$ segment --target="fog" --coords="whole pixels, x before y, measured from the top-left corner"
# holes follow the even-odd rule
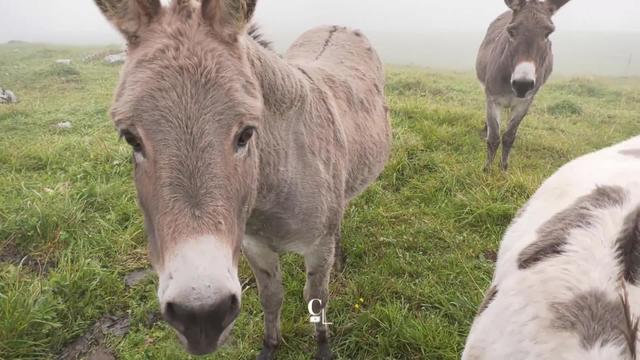
[[[507,7],[501,0],[260,0],[255,18],[269,39],[274,41],[277,49],[282,51],[303,31],[313,26],[327,24],[341,24],[361,29],[371,38],[385,60],[390,63],[419,65],[460,70],[472,69],[476,50],[489,23]],[[567,73],[599,73],[619,75],[640,75],[640,0],[573,0],[555,16],[557,31],[554,38],[559,71]],[[68,44],[110,44],[123,42],[120,37],[103,18],[91,0],[0,0],[0,44],[12,40]]]

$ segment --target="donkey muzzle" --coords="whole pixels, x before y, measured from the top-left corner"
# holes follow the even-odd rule
[[[212,304],[197,306],[196,307],[183,304],[170,302],[165,305],[162,313],[164,318],[171,326],[175,328],[182,343],[186,350],[193,355],[205,355],[213,352],[224,343],[232,326],[240,311],[240,302],[238,298],[235,294],[231,294]]]
[[[535,81],[533,80],[527,79],[523,79],[521,80],[516,80],[512,81],[512,87],[515,93],[518,98],[525,98],[530,91],[534,89],[535,85]]]
[[[237,264],[233,258],[233,250],[227,246],[227,242],[221,240],[215,236],[209,235],[180,241],[180,246],[175,248],[165,258],[164,266],[159,272],[159,280],[158,295],[163,317],[176,331],[179,338],[187,351],[195,355],[200,355],[212,353],[225,342],[240,311],[241,295],[241,287],[237,274]]]
[[[532,62],[520,62],[515,68],[513,73],[511,77],[511,85],[514,92],[518,98],[524,98],[535,88],[536,82],[536,65]]]

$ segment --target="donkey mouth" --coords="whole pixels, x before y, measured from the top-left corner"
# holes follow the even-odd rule
[[[207,332],[201,329],[190,329],[186,331],[186,334],[176,329],[176,333],[183,347],[189,354],[198,356],[211,354],[217,351],[221,347],[225,345],[229,339],[231,331],[233,327],[233,322],[219,334],[207,334]]]

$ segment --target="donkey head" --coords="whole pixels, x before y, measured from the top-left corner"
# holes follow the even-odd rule
[[[558,9],[565,5],[570,0],[548,0],[543,2],[538,0],[505,0],[506,5],[514,11],[511,23],[507,26],[507,33],[512,43],[512,68],[511,85],[516,95],[521,98],[526,97],[535,87],[538,80],[538,71],[544,64],[551,52],[551,45],[548,37],[554,32],[555,28],[552,17]]]
[[[111,114],[119,133],[132,146],[135,182],[149,240],[150,259],[159,276],[158,296],[163,316],[176,330],[185,348],[194,355],[213,352],[227,337],[240,310],[241,287],[237,273],[241,241],[256,197],[258,182],[258,156],[254,136],[259,131],[263,104],[261,90],[247,60],[246,29],[257,0],[174,0],[170,7],[163,7],[159,0],[94,0],[104,15],[128,39],[129,57],[122,71]]]

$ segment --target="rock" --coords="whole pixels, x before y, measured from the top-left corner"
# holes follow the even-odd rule
[[[109,55],[104,58],[104,61],[108,64],[120,64],[124,63],[127,57],[126,51],[118,54]]]
[[[63,121],[65,122],[61,122],[55,125],[56,128],[61,129],[71,129],[73,126],[71,122],[69,121]]]
[[[71,59],[59,59],[55,61],[56,64],[65,65],[71,65],[72,62]]]
[[[125,280],[125,285],[128,287],[133,287],[137,285],[148,278],[151,274],[151,270],[139,270],[141,271],[136,271],[126,275]]]
[[[16,103],[18,100],[15,94],[11,91],[0,88],[0,104],[9,103]]]

